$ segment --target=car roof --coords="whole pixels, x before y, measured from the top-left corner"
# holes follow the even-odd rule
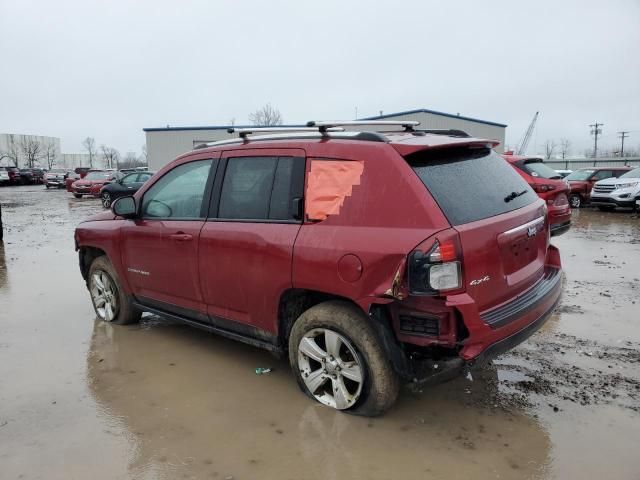
[[[390,145],[402,155],[406,155],[421,150],[436,148],[476,145],[485,145],[491,148],[500,144],[497,140],[470,137],[464,132],[452,130],[444,130],[440,133],[430,133],[438,131],[424,131],[418,130],[413,132],[394,131],[388,132],[360,131],[324,132],[279,133],[267,135],[252,135],[245,138],[237,138],[204,144],[198,147],[194,151],[186,153],[179,158],[198,152],[218,151],[230,148],[237,149],[258,147],[263,148],[281,148],[285,146],[293,148],[297,147],[302,148],[307,145],[336,141],[340,142],[347,141],[354,147],[364,144],[371,144]],[[454,132],[449,134],[444,132]]]

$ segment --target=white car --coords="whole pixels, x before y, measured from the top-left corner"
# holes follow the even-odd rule
[[[7,170],[5,169],[0,168],[0,185],[7,184],[9,183],[10,179],[9,175]]]
[[[635,208],[637,199],[640,195],[640,167],[633,169],[617,178],[609,178],[596,182],[591,192],[590,199],[591,204],[602,210],[611,210],[617,207],[622,208]]]

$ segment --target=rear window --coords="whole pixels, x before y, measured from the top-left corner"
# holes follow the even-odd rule
[[[618,178],[640,178],[640,168],[636,168],[632,170],[625,173]]]
[[[407,161],[422,181],[436,201],[451,224],[459,225],[491,217],[521,208],[534,202],[539,198],[518,173],[501,157],[490,149],[475,149],[461,148],[442,151],[435,150],[418,152],[405,157]]]
[[[542,160],[525,160],[525,162],[522,166],[522,169],[526,172],[535,177],[543,178],[548,179],[561,179],[562,177],[560,174],[542,162]]]
[[[567,180],[572,180],[581,181],[586,180],[596,171],[592,169],[587,169],[585,170],[578,170],[573,172],[566,177]]]

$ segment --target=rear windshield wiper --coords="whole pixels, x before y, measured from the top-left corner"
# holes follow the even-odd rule
[[[524,190],[520,192],[516,192],[514,191],[512,192],[504,198],[504,201],[508,203],[518,197],[527,193],[527,190]]]

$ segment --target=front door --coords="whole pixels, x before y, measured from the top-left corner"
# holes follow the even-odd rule
[[[198,240],[206,215],[210,192],[210,187],[217,165],[217,160],[201,159],[183,162],[156,180],[140,199],[140,217],[122,228],[122,240],[123,264],[134,294],[140,302],[150,307],[158,308],[184,316],[206,321],[206,312],[203,306],[198,275]]]

